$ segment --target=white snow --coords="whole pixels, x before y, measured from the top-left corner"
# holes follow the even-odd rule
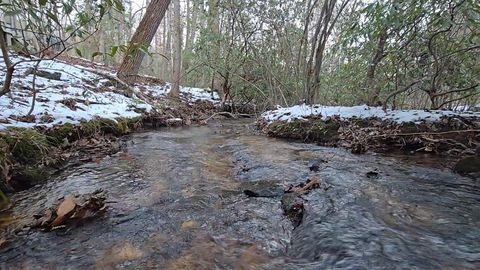
[[[299,119],[303,120],[309,117],[316,116],[321,117],[325,119],[329,117],[337,116],[343,119],[347,119],[355,117],[360,118],[366,118],[377,117],[381,119],[390,120],[400,123],[405,122],[432,121],[436,121],[440,120],[442,116],[451,116],[455,115],[459,116],[468,117],[475,116],[480,117],[480,112],[460,112],[437,110],[432,110],[428,111],[424,110],[389,110],[385,111],[380,107],[370,107],[366,105],[355,106],[349,107],[337,106],[307,105],[303,104],[285,108],[277,108],[276,110],[268,111],[262,114],[262,117],[270,123],[277,120],[290,122],[294,119]]]
[[[220,98],[217,92],[206,89],[191,87],[181,87],[180,92],[181,96],[182,96],[190,101],[209,101],[215,103],[220,103]],[[169,93],[171,89],[171,83],[167,83],[164,85],[158,85],[138,84],[134,86],[134,91],[141,91],[148,94],[152,96],[159,97],[165,96]]]
[[[51,126],[64,123],[78,123],[83,120],[87,121],[97,117],[113,119],[120,117],[134,118],[141,114],[134,112],[135,108],[150,111],[154,105],[135,97],[129,98],[113,92],[114,88],[109,80],[95,73],[88,71],[81,67],[56,60],[43,60],[38,67],[40,71],[57,72],[61,74],[60,80],[51,80],[37,75],[35,84],[37,89],[36,105],[32,114],[36,117],[34,123],[16,121],[16,117],[25,116],[31,108],[32,98],[32,88],[33,74],[26,74],[28,69],[33,68],[36,62],[25,62],[17,65],[12,82],[11,93],[0,97],[0,130],[10,126],[24,127],[43,126]],[[219,99],[217,93],[212,94],[208,89],[181,87],[181,93],[188,101],[205,100],[217,103]],[[134,86],[134,93],[142,92],[148,93],[155,98],[162,98],[170,91],[170,84],[163,85],[153,84]],[[0,84],[3,84],[6,68],[2,60],[0,63]],[[60,102],[73,98],[76,108],[72,109]],[[28,61],[29,59],[21,56],[11,55],[13,64],[19,61]]]

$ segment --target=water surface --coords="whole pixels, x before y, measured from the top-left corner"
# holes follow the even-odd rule
[[[480,269],[480,189],[477,181],[459,176],[440,166],[427,166],[423,159],[430,157],[410,156],[389,157],[375,154],[354,155],[344,150],[283,141],[258,135],[247,121],[227,121],[199,127],[169,129],[133,135],[125,151],[99,161],[70,169],[46,184],[14,195],[15,207],[0,216],[0,225],[5,234],[29,222],[38,210],[55,203],[59,197],[72,193],[86,193],[102,188],[108,191],[110,208],[105,216],[66,231],[44,232],[17,230],[14,242],[0,252],[0,269],[43,269],[47,268],[70,269],[87,268],[107,269],[120,267],[128,269],[438,269]],[[243,194],[243,188],[252,182],[265,182],[273,188],[301,182],[317,174],[328,189],[318,189],[304,196],[306,211],[302,224],[296,228],[282,214],[280,198],[249,198]],[[320,163],[320,171],[312,172],[308,167],[313,163]],[[377,171],[378,175],[367,177],[368,171]]]

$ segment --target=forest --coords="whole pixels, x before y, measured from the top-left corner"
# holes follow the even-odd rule
[[[0,0],[0,269],[397,269],[476,269],[480,263],[480,66],[480,4],[474,0],[256,0]]]
[[[4,31],[17,41],[17,49],[28,54],[64,51],[68,54],[123,69],[129,66],[120,66],[125,55],[136,53],[147,56],[128,71],[157,77],[167,81],[220,91],[223,100],[234,101],[240,105],[254,103],[263,108],[276,105],[289,106],[303,101],[309,104],[342,105],[381,105],[394,108],[449,109],[464,105],[473,106],[478,105],[479,81],[479,7],[476,1],[298,1],[180,1],[146,1],[117,1],[39,1],[39,5],[30,5],[28,1],[16,1],[1,5],[5,15]]]

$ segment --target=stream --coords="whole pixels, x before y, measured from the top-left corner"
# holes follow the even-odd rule
[[[101,160],[68,169],[45,184],[14,195],[12,199],[15,205],[11,210],[0,214],[0,230],[9,231],[28,223],[39,210],[56,203],[58,198],[73,193],[88,193],[100,188],[107,191],[109,209],[104,216],[69,229],[49,232],[20,231],[11,244],[0,250],[0,269],[315,269],[480,269],[480,182],[454,174],[438,160],[423,156],[373,154],[355,155],[343,149],[291,142],[259,135],[250,121],[214,121],[207,126],[165,129],[131,135],[124,151]],[[302,224],[295,228],[283,214],[280,197],[248,197],[242,191],[254,183],[267,189],[275,190],[303,182],[311,176],[319,176],[326,189],[316,189],[303,196],[305,211]],[[311,164],[319,164],[319,171],[310,171]]]

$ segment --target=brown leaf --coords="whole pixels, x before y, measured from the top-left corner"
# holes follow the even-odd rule
[[[61,224],[67,218],[69,214],[73,212],[76,206],[76,204],[74,198],[75,197],[69,196],[62,201],[57,210],[57,218],[53,221],[51,225],[53,226],[57,226]]]

